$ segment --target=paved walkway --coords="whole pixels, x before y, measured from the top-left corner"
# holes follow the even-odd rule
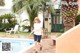
[[[43,47],[42,53],[55,53],[55,46],[53,46],[53,43],[51,39],[44,39],[42,43]]]
[[[55,53],[55,47],[52,42],[52,40],[48,38],[49,39],[43,39],[42,42],[43,48],[41,52],[39,50],[38,53]],[[31,53],[35,53],[33,49],[33,48],[28,51]],[[25,51],[24,53],[26,53]],[[31,51],[33,52],[30,52]]]

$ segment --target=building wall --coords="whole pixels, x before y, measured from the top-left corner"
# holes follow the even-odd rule
[[[64,33],[59,37],[56,39],[56,53],[80,53],[80,23],[79,25],[69,30]]]
[[[48,21],[48,32],[51,32],[51,14],[49,14]]]
[[[49,33],[50,31],[51,33],[51,14],[49,12],[48,15],[45,19],[44,17],[44,24],[45,22],[44,26],[45,24],[45,29],[47,29]]]
[[[43,25],[43,19],[44,19],[44,28],[45,28],[49,31],[47,32],[51,32],[51,15],[50,13],[48,17],[47,15],[47,20],[45,20],[45,18],[43,18],[43,12],[39,12],[38,15],[38,16],[41,21],[42,27]]]
[[[12,13],[10,9],[0,9],[0,15],[11,13]]]

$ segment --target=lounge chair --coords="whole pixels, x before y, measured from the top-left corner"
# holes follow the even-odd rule
[[[19,34],[19,25],[15,25],[15,27],[13,28],[10,29],[12,30],[5,31],[10,34],[13,32],[14,34],[18,32]]]

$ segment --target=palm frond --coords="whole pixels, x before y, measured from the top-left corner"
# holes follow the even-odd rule
[[[44,10],[45,7],[46,9],[46,2],[50,2],[50,0],[17,0],[19,1],[14,0],[13,2],[14,2],[13,8],[13,12],[15,12],[15,13],[23,11],[25,9],[26,9],[29,15],[29,19],[31,20],[30,23],[31,21],[31,26],[34,19],[35,15],[36,17],[37,15],[40,10]],[[52,5],[51,7],[50,5],[48,10],[51,14],[52,13],[54,9],[53,9]],[[41,5],[41,6],[40,7],[40,5]]]
[[[5,5],[4,0],[0,0],[0,6],[4,6]]]

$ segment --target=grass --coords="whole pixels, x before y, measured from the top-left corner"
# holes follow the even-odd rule
[[[25,35],[29,35],[31,33],[29,32],[18,32],[20,33],[15,33],[18,34]],[[0,34],[6,34],[8,32],[0,32]],[[50,32],[46,33],[49,35],[52,33]],[[11,34],[13,34],[12,32]]]
[[[52,34],[50,33],[52,32],[48,32],[48,35]]]
[[[0,32],[0,34],[6,34],[6,32]]]
[[[6,32],[0,32],[0,37],[4,37],[13,38],[25,37],[32,37],[32,34],[31,36],[27,36],[31,33],[29,32],[21,32],[14,34],[12,33],[10,34]]]
[[[18,32],[20,33],[16,33],[16,35],[20,35],[18,34],[23,35],[29,35],[31,33],[29,32]],[[0,34],[6,34],[8,32],[0,32]],[[13,35],[13,33],[10,34]]]
[[[62,35],[64,33],[58,33],[57,36],[58,37]]]
[[[0,36],[3,37],[16,37],[14,38],[18,37],[22,37],[33,38],[33,34],[30,36],[29,37],[30,32],[20,32],[15,34],[11,33],[10,36],[8,33],[4,32],[0,32]],[[47,32],[47,36],[50,37],[51,33],[52,32]],[[56,37],[58,37],[63,33],[57,33]]]
[[[12,33],[9,35],[14,36],[17,35],[17,36],[28,36],[30,34],[30,32],[19,32],[19,33],[14,34]],[[7,34],[9,34],[7,32],[0,32],[1,35],[0,36],[3,36]],[[51,34],[51,32],[46,33],[48,34],[48,37]],[[33,34],[30,37],[32,37],[33,36]],[[8,36],[10,36],[8,35]]]

